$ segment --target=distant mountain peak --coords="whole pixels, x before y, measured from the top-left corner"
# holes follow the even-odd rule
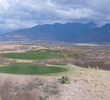
[[[1,35],[0,38],[1,41],[24,41],[24,40],[29,41],[42,40],[51,41],[55,41],[72,42],[84,42],[82,43],[87,42],[85,43],[90,42],[110,42],[110,24],[108,23],[103,26],[99,27],[97,27],[97,25],[93,22],[83,23],[71,22],[67,22],[69,23],[62,24],[58,23],[52,24],[38,25],[31,28],[26,29],[16,30],[15,31],[4,34]]]
[[[97,26],[96,23],[95,23],[91,21],[92,22],[85,23],[88,25],[92,27],[96,27]]]
[[[108,23],[103,26],[105,27],[110,27],[110,23]]]

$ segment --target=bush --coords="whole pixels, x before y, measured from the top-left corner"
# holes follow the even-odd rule
[[[59,79],[62,84],[66,84],[70,83],[70,80],[68,76],[63,76],[61,77],[63,78]]]

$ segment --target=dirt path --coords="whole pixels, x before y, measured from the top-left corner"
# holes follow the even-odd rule
[[[36,60],[29,60],[21,59],[17,59],[5,58],[10,61],[14,61],[18,63],[31,63]]]

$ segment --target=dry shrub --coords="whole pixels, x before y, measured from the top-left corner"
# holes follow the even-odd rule
[[[9,63],[9,60],[4,57],[1,56],[0,58],[0,62],[1,64],[5,63]]]
[[[5,64],[16,63],[16,59],[10,60],[6,58],[1,56],[0,59],[0,64]]]
[[[62,59],[47,59],[45,60],[37,60],[33,61],[33,64],[38,64],[36,65],[41,64],[39,65],[44,64],[57,64],[66,62]]]
[[[79,58],[83,56],[84,55],[84,51],[77,49],[79,50],[75,49],[77,50],[72,50],[63,54],[65,56],[63,57],[74,58]]]
[[[61,85],[60,83],[56,82],[51,82],[42,80],[38,78],[35,79],[27,82],[28,83],[23,84],[19,85],[21,84],[14,84],[10,81],[8,80],[3,83],[0,87],[0,96],[2,100],[49,100],[47,99],[51,97],[51,98],[55,97],[54,98],[58,95],[60,94],[59,86]]]
[[[87,68],[89,67],[93,68],[97,68],[106,70],[110,70],[110,66],[109,68],[110,64],[107,64],[103,61],[99,60],[93,61],[95,60],[73,60],[73,64],[75,64],[75,65]]]

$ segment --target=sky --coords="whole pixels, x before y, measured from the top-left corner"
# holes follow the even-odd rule
[[[92,21],[99,24],[100,25],[110,22],[110,0],[0,0],[0,33],[3,33],[14,30],[19,29],[28,28],[37,25],[58,23],[75,22],[87,22]]]

